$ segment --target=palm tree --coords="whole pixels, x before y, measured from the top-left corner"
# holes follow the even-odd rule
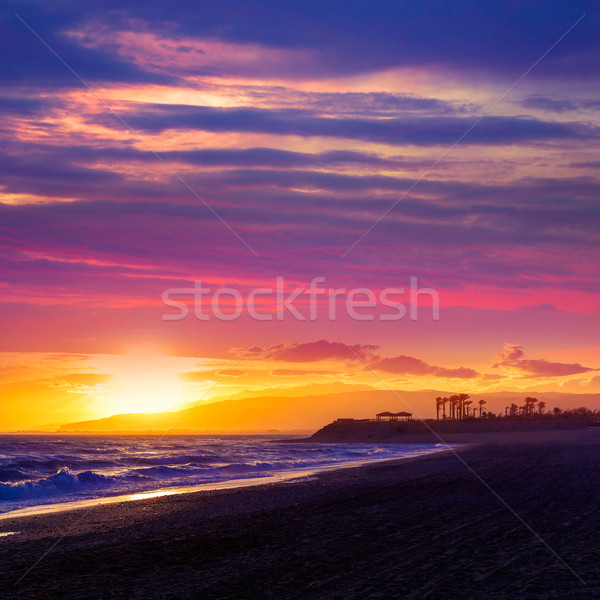
[[[464,394],[464,393],[458,395],[459,404],[460,412],[460,418],[464,417],[464,413],[465,403],[470,397],[469,394]]]
[[[555,416],[557,416],[561,414],[562,410],[558,407],[554,407],[553,411]]]
[[[445,406],[449,399],[447,397],[443,397],[442,400],[443,419],[446,420],[446,413]]]
[[[481,399],[478,401],[479,405],[479,418],[482,418],[482,406],[487,403],[485,399]]]
[[[529,416],[533,414],[534,405],[538,402],[538,399],[533,397],[526,397],[525,399],[524,412],[524,416]]]
[[[451,405],[451,411],[452,419],[456,419],[457,417],[457,410],[458,396],[454,395],[449,398],[449,401]]]
[[[510,415],[511,417],[516,416],[517,412],[517,410],[520,408],[514,403],[513,402],[510,406]]]
[[[541,416],[543,414],[543,410],[546,406],[546,403],[542,400],[541,399],[538,403],[538,414]]]
[[[440,421],[439,420],[440,407],[442,403],[442,398],[440,397],[438,397],[435,399],[436,403],[436,420]]]
[[[503,416],[507,417],[508,416],[508,412],[509,408],[508,406],[506,407],[505,408],[505,415]]]
[[[469,417],[469,408],[473,401],[469,400],[465,400],[463,403],[463,405],[466,409],[466,416]]]

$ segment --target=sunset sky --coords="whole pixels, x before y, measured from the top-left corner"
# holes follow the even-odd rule
[[[592,2],[204,2],[6,2],[0,20],[0,130],[0,322],[1,430],[35,427],[128,412],[163,410],[201,399],[269,388],[332,391],[364,387],[463,392],[508,390],[600,393],[599,239],[600,235],[600,11]],[[275,288],[279,276],[287,292],[325,277],[322,289],[368,288],[378,297],[385,288],[408,288],[411,276],[440,295],[440,316],[436,321],[425,297],[416,319],[381,320],[381,305],[371,310],[373,320],[355,320],[341,310],[330,320],[324,294],[317,295],[316,319],[252,319],[245,309],[237,320],[197,319],[188,295],[189,315],[181,320],[169,319],[176,311],[162,303],[165,290],[192,288],[197,281],[214,290],[227,286],[246,298],[254,289]],[[260,297],[260,314],[275,316],[274,296]],[[308,316],[306,294],[295,305]]]

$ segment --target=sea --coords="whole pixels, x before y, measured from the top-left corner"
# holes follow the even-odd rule
[[[439,444],[330,444],[297,442],[295,436],[208,436],[188,435],[159,437],[139,435],[107,436],[75,435],[1,435],[0,440],[0,513],[24,512],[47,506],[57,509],[63,504],[124,496],[146,497],[153,492],[219,488],[286,480],[313,474],[319,471],[358,465],[373,461],[413,457],[447,449]]]

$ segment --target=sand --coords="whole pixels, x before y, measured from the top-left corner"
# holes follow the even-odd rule
[[[456,455],[448,453],[324,473],[299,482],[274,484],[243,489],[193,493],[97,507],[93,509],[1,520],[0,532],[20,532],[0,538],[0,598],[122,598],[351,599],[600,598],[600,541],[600,430],[545,437],[522,444],[510,437],[476,440],[484,444],[461,448]],[[15,582],[59,539],[59,543],[15,586]],[[500,499],[481,482],[479,476],[496,492]]]

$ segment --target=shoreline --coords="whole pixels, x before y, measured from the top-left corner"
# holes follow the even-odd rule
[[[379,598],[473,598],[600,598],[600,575],[596,567],[600,548],[596,533],[600,525],[600,437],[557,439],[518,444],[509,441],[457,448],[455,452],[478,474],[477,478],[449,450],[405,459],[392,459],[351,468],[325,471],[303,481],[148,498],[141,501],[98,506],[85,513],[72,511],[2,520],[1,532],[21,532],[1,538],[0,559],[8,576],[0,580],[0,593],[12,598],[186,598],[319,600]],[[560,562],[519,519],[523,520],[569,567]],[[480,481],[485,481],[519,517],[509,510]],[[43,555],[36,567],[15,587],[15,582]]]
[[[295,470],[262,477],[240,478],[223,481],[202,483],[186,486],[167,486],[135,492],[111,495],[106,495],[98,497],[35,505],[0,513],[0,527],[4,519],[17,518],[63,512],[67,512],[94,508],[92,507],[129,502],[139,502],[149,498],[225,490],[232,490],[279,483],[292,483],[322,473],[332,472],[342,469],[350,469],[378,463],[413,460],[451,450],[463,446],[462,444],[454,444],[450,447],[433,448],[429,451],[418,455],[409,455],[405,457],[385,458],[370,458],[346,462],[342,464]]]

